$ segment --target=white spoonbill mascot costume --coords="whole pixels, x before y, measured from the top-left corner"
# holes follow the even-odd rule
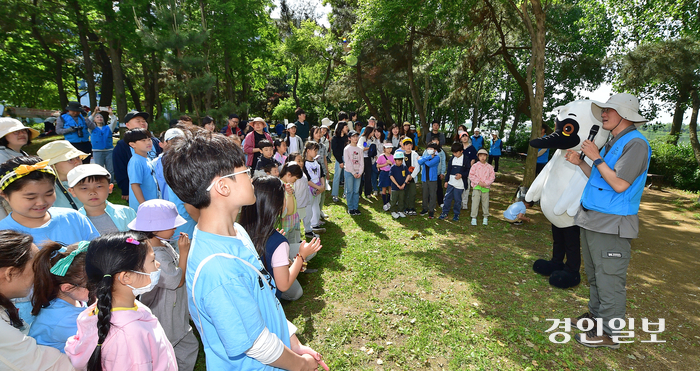
[[[537,260],[533,266],[535,272],[550,277],[549,281],[551,285],[562,288],[574,287],[580,283],[580,270],[581,260],[579,227],[574,224],[574,217],[580,206],[580,202],[587,178],[580,168],[567,161],[565,157],[567,149],[580,150],[581,143],[588,138],[592,140],[599,149],[607,142],[609,131],[602,129],[602,124],[592,113],[590,100],[577,100],[558,108],[559,113],[555,121],[556,125],[554,133],[548,136],[530,141],[531,146],[537,148],[554,148],[558,149],[550,160],[529,188],[525,197],[526,201],[539,201],[543,213],[552,224],[553,244],[552,259],[548,261],[543,259]],[[594,140],[589,137],[595,135]],[[590,164],[591,160],[585,159]]]

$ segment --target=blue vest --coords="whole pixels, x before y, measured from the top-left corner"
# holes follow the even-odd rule
[[[492,142],[492,144],[490,148],[490,155],[495,156],[501,156],[501,140],[500,138]]]
[[[81,114],[76,118],[78,119],[76,122],[75,118],[66,113],[67,114],[60,115],[64,123],[64,128],[77,127],[82,127],[83,131],[83,136],[81,137],[78,136],[77,132],[71,132],[64,135],[64,139],[71,143],[88,142],[90,141],[90,134],[84,119]]]
[[[633,139],[638,138],[644,140],[648,147],[647,169],[644,173],[637,177],[634,181],[624,192],[618,193],[605,181],[596,167],[593,167],[588,181],[584,189],[581,201],[583,207],[587,209],[597,211],[603,213],[617,215],[637,215],[639,208],[642,194],[646,180],[648,169],[652,151],[646,138],[635,129],[617,140],[608,153],[603,149],[601,155],[608,166],[612,169],[622,153],[625,145]]]
[[[547,149],[543,154],[537,157],[537,159],[536,163],[540,163],[539,164],[543,163],[547,163],[549,159],[549,153],[550,149]],[[546,135],[542,137],[542,138],[546,137]]]
[[[274,280],[273,268],[272,270],[271,260],[272,256],[281,243],[289,241],[281,233],[274,231],[267,241],[265,247],[265,255],[264,259],[265,267]],[[278,299],[281,297],[281,293],[275,286],[275,294]]]

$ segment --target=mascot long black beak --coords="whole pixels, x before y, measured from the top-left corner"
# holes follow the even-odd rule
[[[578,122],[573,119],[568,118],[562,121],[556,120],[556,124],[555,131],[551,134],[544,137],[531,140],[529,144],[535,148],[545,148],[568,149],[574,147],[579,144],[581,140],[578,134],[579,128]]]

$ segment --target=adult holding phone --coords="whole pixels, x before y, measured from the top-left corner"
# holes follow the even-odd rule
[[[59,116],[56,121],[56,134],[63,135],[65,139],[78,150],[88,154],[92,153],[92,145],[90,139],[90,132],[97,126],[94,122],[83,116],[85,112],[79,102],[71,101],[65,108],[67,112]],[[84,165],[90,163],[90,155],[83,160]]]

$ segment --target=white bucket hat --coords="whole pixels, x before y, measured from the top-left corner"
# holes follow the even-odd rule
[[[68,185],[71,188],[76,186],[81,180],[91,176],[105,176],[109,179],[111,179],[110,173],[103,167],[97,164],[84,164],[76,167],[69,171],[67,175]]]
[[[626,93],[619,93],[610,97],[606,103],[603,103],[594,101],[591,105],[591,109],[593,114],[598,120],[602,122],[602,108],[610,108],[615,110],[622,118],[632,122],[637,126],[639,126],[647,122],[648,120],[639,114],[639,100],[633,95]]]
[[[321,120],[321,127],[329,128],[334,122],[330,120],[330,119],[326,117]]]
[[[29,130],[30,134],[30,139],[36,138],[40,133],[36,130],[32,128],[24,126],[19,120],[13,118],[7,117],[2,117],[0,120],[0,139],[10,133],[22,130]]]

